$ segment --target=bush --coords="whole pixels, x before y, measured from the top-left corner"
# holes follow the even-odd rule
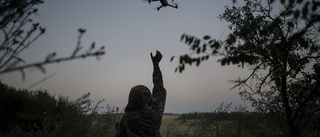
[[[24,136],[28,137],[47,136],[51,137],[61,136],[59,137],[79,136],[88,137],[93,136],[97,137],[102,136],[113,136],[115,132],[114,125],[120,118],[120,114],[118,116],[119,108],[107,106],[107,111],[98,113],[101,109],[100,104],[105,100],[100,100],[94,106],[89,98],[91,93],[87,93],[73,101],[66,97],[61,96],[56,99],[46,91],[29,91],[22,89],[16,89],[0,83],[0,136]]]

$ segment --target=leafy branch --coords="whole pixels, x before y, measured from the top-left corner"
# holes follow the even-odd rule
[[[227,27],[232,31],[224,41],[212,39],[207,34],[202,38],[198,38],[190,35],[182,34],[181,39],[190,49],[192,52],[179,56],[179,64],[175,71],[181,72],[185,70],[185,65],[191,65],[195,62],[198,67],[202,61],[206,61],[210,56],[223,56],[218,61],[222,66],[232,64],[241,67],[247,66],[251,72],[247,77],[230,81],[235,84],[233,88],[239,87],[239,94],[243,100],[248,100],[259,111],[270,115],[272,122],[276,122],[283,129],[282,134],[288,136],[299,137],[312,133],[318,133],[318,130],[314,130],[312,126],[320,126],[314,122],[320,119],[317,116],[320,110],[319,106],[320,70],[320,47],[319,32],[320,17],[319,13],[320,2],[314,0],[303,2],[303,0],[281,0],[282,8],[278,14],[271,15],[273,10],[272,5],[275,0],[267,0],[266,6],[263,6],[264,1],[258,0],[246,0],[244,6],[240,7],[232,6],[230,9],[227,5],[223,14],[218,17],[222,20],[225,20],[231,24]],[[170,59],[172,61],[178,56],[174,56]]]
[[[203,37],[203,40],[191,35],[183,34],[181,37],[180,41],[183,42],[188,45],[190,49],[192,52],[183,55],[177,56],[172,56],[170,60],[171,62],[175,59],[173,58],[179,57],[179,65],[180,66],[176,67],[175,72],[179,71],[179,73],[183,73],[181,72],[184,71],[185,67],[186,64],[191,65],[194,63],[197,65],[195,66],[199,66],[202,61],[205,61],[209,59],[211,55],[212,56],[225,56],[226,54],[226,48],[221,48],[221,46],[223,43],[224,42],[213,39],[210,39],[210,36],[207,35]],[[193,56],[195,54],[198,56]],[[202,42],[202,46],[201,44]]]

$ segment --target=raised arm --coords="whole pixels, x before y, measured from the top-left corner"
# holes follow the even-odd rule
[[[154,86],[152,92],[152,96],[154,100],[154,101],[158,106],[161,112],[165,111],[164,110],[164,107],[166,99],[166,91],[163,85],[163,81],[162,74],[160,70],[159,63],[161,61],[162,57],[161,53],[158,51],[157,51],[155,56],[152,55],[152,53],[151,53],[151,57],[153,64],[153,82]]]
[[[159,62],[160,62],[162,58],[162,54],[158,51],[157,51],[155,56],[152,55],[152,52],[151,55],[150,54],[153,64],[153,70],[154,68],[153,75],[153,79],[154,87],[163,87],[163,83],[162,74],[159,67]]]

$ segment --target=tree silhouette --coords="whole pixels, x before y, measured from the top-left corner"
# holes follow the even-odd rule
[[[20,71],[24,80],[25,78],[25,69],[30,68],[37,68],[44,73],[46,72],[44,65],[53,63],[57,63],[77,59],[89,57],[95,57],[98,59],[105,54],[104,47],[96,48],[94,41],[89,48],[85,51],[83,51],[83,47],[81,44],[81,39],[86,30],[79,28],[78,32],[79,32],[78,40],[75,48],[71,55],[66,57],[56,57],[57,53],[53,52],[47,55],[43,61],[32,63],[27,63],[24,59],[19,56],[23,51],[31,46],[39,37],[45,33],[45,28],[41,26],[38,22],[34,22],[31,18],[32,15],[36,15],[38,10],[36,7],[40,5],[45,2],[42,0],[2,0],[0,7],[0,30],[3,34],[4,38],[1,38],[0,47],[0,75],[6,73],[16,71]],[[25,28],[29,27],[29,29]]]
[[[247,77],[230,81],[236,84],[233,88],[239,88],[242,99],[250,101],[257,110],[266,113],[278,126],[274,129],[280,131],[283,136],[299,137],[304,136],[309,136],[316,133],[320,130],[313,127],[319,127],[319,122],[320,104],[320,47],[319,43],[320,29],[320,16],[319,11],[320,3],[314,0],[310,1],[296,0],[281,0],[282,6],[281,10],[276,15],[272,6],[275,0],[267,0],[265,4],[259,0],[246,0],[244,6],[236,7],[237,6],[226,7],[225,12],[218,17],[222,20],[225,20],[230,23],[229,28],[232,31],[225,40],[216,40],[207,35],[202,38],[198,38],[194,36],[185,34],[181,35],[181,41],[190,47],[191,53],[179,56],[179,66],[175,69],[181,73],[185,70],[186,65],[191,65],[195,63],[198,67],[201,62],[207,60],[213,56],[221,56],[222,58],[218,60],[222,66],[231,64],[249,68],[253,72]],[[177,57],[173,56],[171,62]]]

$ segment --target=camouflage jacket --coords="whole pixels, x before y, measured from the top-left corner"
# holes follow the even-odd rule
[[[161,72],[159,67],[155,67],[153,73],[153,82],[154,86],[153,88],[151,97],[152,99],[148,105],[148,107],[142,108],[138,108],[133,110],[127,111],[125,113],[122,117],[120,122],[116,125],[116,137],[161,137],[159,130],[160,130],[161,122],[165,106],[166,98],[166,91],[163,85],[162,73]],[[127,106],[126,109],[129,105],[129,102]]]

